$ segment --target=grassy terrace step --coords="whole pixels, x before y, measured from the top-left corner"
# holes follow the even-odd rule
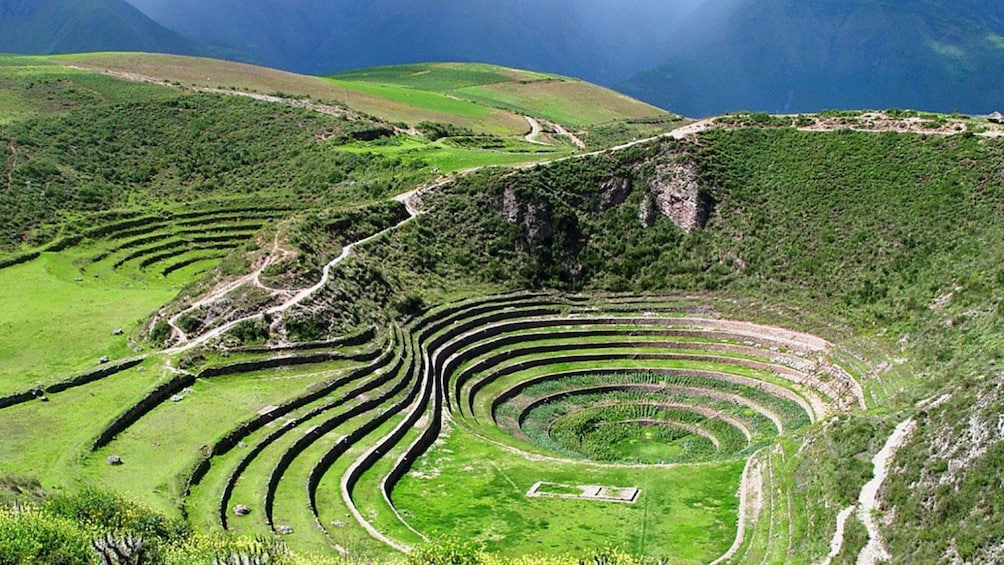
[[[397,481],[392,485],[388,484],[388,479],[396,476],[396,469],[400,468],[402,458],[406,456],[410,447],[420,441],[427,428],[408,426],[398,442],[393,448],[381,453],[381,457],[364,473],[360,476],[352,491],[353,500],[360,512],[367,520],[371,526],[397,544],[406,547],[412,547],[428,540],[425,536],[410,527],[405,519],[394,506],[390,494]],[[430,417],[430,413],[426,412],[423,417]]]
[[[56,383],[40,385],[19,393],[8,394],[0,398],[0,409],[35,400],[47,399],[51,395],[59,393],[69,389],[89,384],[135,367],[142,363],[144,359],[140,357],[123,360],[79,373]]]
[[[239,479],[244,476],[247,467],[258,460],[262,452],[278,441],[292,440],[292,435],[287,433],[352,399],[352,394],[385,374],[387,365],[397,357],[391,349],[371,363],[353,370],[345,376],[329,381],[326,386],[309,395],[300,397],[284,405],[278,406],[262,415],[232,429],[221,441],[226,440],[231,446],[217,444],[211,457],[205,459],[206,468],[199,473],[198,467],[189,479],[189,495],[186,499],[186,506],[190,508],[189,515],[201,517],[202,524],[218,528],[227,526],[227,507]],[[263,489],[253,500],[264,500]],[[264,480],[267,472],[260,477]],[[241,448],[235,449],[233,444]]]
[[[642,319],[604,318],[574,319],[557,318],[553,319],[524,320],[510,325],[499,324],[493,327],[482,328],[466,337],[468,342],[452,349],[453,357],[444,364],[443,374],[450,375],[462,364],[469,362],[472,357],[480,356],[491,351],[543,336],[534,329],[550,329],[551,333],[559,337],[581,337],[587,339],[594,330],[597,336],[623,335],[627,336],[652,335],[692,339],[707,342],[717,341],[748,346],[773,348],[778,351],[771,351],[770,356],[795,367],[811,366],[812,362],[800,359],[800,355],[789,355],[784,348],[774,346],[766,339],[750,339],[748,335],[717,330],[677,329],[646,330],[642,328],[669,322],[665,320]],[[461,388],[466,384],[464,379],[458,377],[453,384],[453,399],[459,398]],[[709,349],[717,351],[730,351],[726,346],[710,345]],[[750,350],[730,349],[760,356],[764,354]],[[494,336],[499,336],[497,340],[491,340]],[[479,338],[482,342],[475,342],[475,338]],[[530,335],[522,338],[523,333]]]
[[[420,384],[416,378],[414,366],[415,362],[413,353],[406,348],[398,362],[388,373],[390,381],[371,397],[358,403],[342,413],[318,423],[309,429],[286,450],[271,472],[265,498],[265,516],[269,524],[273,526],[272,512],[275,499],[275,491],[286,470],[293,460],[321,437],[347,422],[358,418],[360,429],[377,425],[400,410],[397,406],[403,407],[412,401],[420,389]],[[350,446],[353,441],[353,433],[348,433],[344,442]],[[366,413],[370,413],[370,418],[367,423]]]
[[[558,355],[549,354],[541,357],[530,356],[516,358],[511,362],[485,372],[481,379],[473,383],[467,397],[467,407],[470,413],[474,414],[475,399],[484,387],[501,378],[521,373],[529,369],[541,369],[540,375],[546,376],[549,371],[556,372],[571,367],[607,367],[648,369],[653,368],[667,368],[721,379],[751,383],[762,383],[776,394],[798,401],[814,419],[825,413],[827,404],[822,396],[808,386],[794,386],[798,383],[765,368],[760,367],[752,368],[740,366],[730,359],[701,356],[612,350],[600,351],[586,353],[576,352]]]
[[[219,444],[234,427],[261,413],[274,403],[284,403],[302,396],[304,392],[321,386],[329,379],[348,372],[359,363],[348,361],[334,361],[318,366],[294,369],[282,368],[198,380],[179,391],[182,401],[161,403],[116,436],[113,441],[95,451],[93,456],[99,461],[110,455],[120,455],[127,464],[117,467],[103,468],[93,479],[100,484],[114,484],[135,496],[147,496],[157,491],[169,493],[173,499],[179,502],[187,487],[187,479],[214,443]]]
[[[203,220],[208,219],[212,220],[224,218],[231,219],[258,218],[267,218],[280,214],[297,211],[299,207],[289,206],[256,206],[254,207],[235,207],[176,213],[172,213],[172,218],[180,225],[192,225],[195,220]]]
[[[379,386],[379,382],[366,383],[368,377],[372,376],[393,360],[393,348],[388,347],[376,358],[340,377],[329,380],[315,390],[269,410],[233,428],[213,445],[209,453],[195,467],[187,482],[188,491],[199,484],[212,469],[213,461],[227,455],[237,446],[245,443],[257,432],[265,427],[274,425],[279,418],[287,418],[286,422],[279,430],[268,433],[261,443],[257,443],[241,460],[237,467],[245,466],[255,454],[294,426],[341,404],[346,400],[364,393],[374,386]],[[225,490],[230,490],[240,473],[234,470]],[[331,353],[323,353],[312,357],[320,360]],[[225,513],[221,513],[221,523],[225,526]],[[226,505],[227,496],[224,492],[222,506]],[[297,361],[311,358],[300,355]],[[354,386],[362,381],[361,386]]]
[[[687,408],[710,418],[721,418],[741,431],[748,442],[757,437],[771,438],[778,431],[771,419],[758,412],[750,410],[748,406],[729,402],[718,396],[710,394],[684,394],[683,390],[660,390],[656,392],[639,391],[628,389],[617,389],[616,385],[608,385],[588,388],[576,388],[528,398],[529,403],[521,407],[516,405],[508,415],[514,418],[519,430],[525,428],[529,420],[536,417],[534,411],[549,404],[567,400],[570,407],[605,406],[609,405],[628,404],[637,406]],[[499,413],[501,419],[508,414],[504,407]]]
[[[194,244],[189,246],[180,253],[176,250],[172,250],[151,255],[146,255],[138,263],[139,268],[143,269],[170,259],[181,257],[193,251],[218,250],[229,250],[236,246],[232,243],[218,243],[214,244]]]
[[[757,349],[727,344],[719,344],[696,341],[691,342],[663,341],[657,337],[653,340],[648,336],[629,336],[626,340],[619,336],[597,339],[569,334],[552,338],[542,334],[543,340],[505,340],[509,347],[499,352],[494,348],[478,357],[468,360],[456,373],[455,389],[461,390],[473,374],[486,371],[505,362],[521,357],[570,351],[611,351],[621,349],[630,349],[640,354],[651,353],[664,353],[682,360],[701,362],[730,362],[738,366],[768,371],[798,379],[805,379],[811,372],[814,366],[798,359],[779,355],[764,356]],[[793,369],[791,365],[804,366],[803,370]]]
[[[523,390],[536,385],[542,385],[553,379],[577,378],[585,380],[595,379],[601,382],[606,379],[617,385],[621,381],[646,385],[653,379],[658,386],[665,377],[677,380],[687,380],[695,382],[695,386],[746,387],[736,392],[745,394],[753,389],[798,406],[798,412],[811,421],[813,417],[812,406],[801,394],[780,382],[765,380],[763,375],[744,375],[729,371],[728,367],[708,368],[695,368],[691,365],[664,361],[652,361],[620,360],[599,365],[594,361],[581,361],[550,366],[544,365],[525,371],[515,372],[494,384],[477,398],[472,397],[472,407],[474,416],[481,414],[493,419],[499,405],[521,394]]]
[[[97,450],[109,444],[117,435],[134,424],[152,410],[183,390],[191,386],[198,380],[208,380],[215,377],[254,372],[262,369],[279,370],[298,365],[323,362],[348,363],[363,363],[376,357],[379,353],[374,350],[370,352],[351,352],[347,354],[331,352],[325,354],[291,355],[283,357],[269,358],[224,364],[205,368],[197,374],[181,373],[162,383],[155,389],[148,392],[144,399],[121,414],[95,439],[92,450]]]
[[[415,384],[409,395],[390,408],[387,413],[392,414],[411,406],[399,424],[392,431],[366,450],[361,457],[348,466],[341,480],[341,488],[350,510],[371,534],[377,536],[377,530],[368,522],[354,502],[357,484],[364,477],[372,477],[380,484],[367,492],[380,492],[386,504],[377,504],[385,509],[381,514],[385,520],[389,514],[394,516],[391,522],[396,523],[396,516],[389,502],[389,494],[397,480],[409,468],[410,464],[439,433],[441,399],[436,382],[428,371],[422,370],[422,378],[415,377]],[[485,320],[496,320],[515,315],[524,310],[515,309],[498,312],[495,304],[472,301],[445,307],[427,314],[415,322],[411,330],[416,333],[418,342],[422,344],[427,339],[434,343],[439,343]],[[311,473],[307,483],[314,486],[322,480],[325,468],[337,454],[333,451],[326,455]],[[535,296],[523,297],[520,307],[535,313],[554,311],[552,306],[543,311],[539,306],[542,302]],[[400,455],[392,464],[387,462],[388,454]],[[405,538],[415,542],[414,532],[407,532]],[[427,423],[414,429],[425,414]],[[370,426],[382,423],[383,415],[379,420],[371,422]],[[311,493],[311,501],[315,500],[316,494]],[[374,466],[380,467],[374,472]]]
[[[137,366],[113,374],[51,395],[48,402],[32,401],[9,406],[0,411],[0,427],[5,431],[0,436],[0,453],[8,454],[0,460],[1,472],[21,476],[36,476],[47,488],[76,486],[76,477],[81,477],[81,466],[87,467],[88,462],[84,457],[92,440],[108,423],[106,415],[119,413],[126,407],[139,401],[148,389],[164,378],[160,371],[161,358],[150,357]],[[46,441],[38,441],[38,437],[45,437]]]
[[[777,433],[783,433],[803,427],[811,422],[805,406],[798,401],[778,396],[778,392],[765,390],[756,382],[732,382],[711,376],[703,376],[696,372],[665,369],[649,369],[644,373],[639,369],[617,373],[597,373],[596,367],[584,366],[579,369],[526,381],[528,390],[574,391],[582,389],[584,394],[600,393],[618,395],[668,396],[683,399],[699,405],[707,405],[703,398],[730,403],[745,411],[746,417],[769,420],[774,431],[760,425],[770,437]],[[493,440],[524,449],[528,446],[503,429],[519,429],[518,417],[522,406],[529,402],[517,392],[521,386],[517,385],[500,396],[485,402],[484,411],[494,411],[494,417],[462,420],[464,424],[477,433]]]
[[[303,480],[292,480],[285,475],[292,465],[302,470],[301,459],[313,465],[318,456],[307,455],[317,443],[346,436],[378,414],[380,404],[395,398],[408,382],[397,370],[399,366],[384,371],[394,379],[375,390],[364,399],[355,399],[346,395],[342,403],[319,410],[312,410],[315,414],[302,416],[283,424],[281,430],[271,431],[257,442],[241,460],[239,468],[230,475],[224,495],[220,501],[220,512],[224,527],[231,527],[235,521],[225,516],[230,501],[247,503],[256,507],[255,527],[265,532],[272,528],[277,489],[288,483],[296,485],[296,496],[290,500],[279,499],[280,506],[294,504],[305,512],[309,510]]]
[[[555,452],[573,454],[578,457],[601,460],[624,461],[610,451],[612,439],[607,431],[613,426],[624,424],[658,425],[662,423],[704,439],[694,450],[684,448],[684,452],[676,456],[665,453],[660,459],[667,463],[714,460],[740,457],[747,454],[750,443],[742,432],[730,423],[718,418],[709,417],[690,407],[641,405],[625,403],[614,406],[602,406],[588,407],[565,414],[542,414],[546,419],[546,427],[534,426],[525,428],[527,435],[536,443],[543,446],[551,446]],[[595,422],[600,422],[600,427],[589,430]],[[660,462],[640,460],[641,463],[656,463]],[[708,441],[713,449],[708,450]],[[594,433],[601,437],[593,438]]]
[[[240,223],[216,224],[200,224],[200,227],[180,229],[169,224],[159,224],[156,229],[128,239],[112,239],[107,242],[110,246],[91,258],[91,262],[97,262],[113,254],[135,249],[148,247],[152,245],[172,238],[193,239],[197,237],[228,237],[232,239],[237,239],[250,237],[257,233],[265,223],[261,222],[242,222]]]
[[[164,217],[160,215],[145,215],[138,217],[132,217],[122,220],[97,226],[84,231],[83,235],[88,238],[94,239],[103,238],[110,238],[114,236],[118,238],[128,237],[130,232],[135,229],[145,227],[151,225],[159,225],[165,221]]]
[[[332,466],[352,448],[373,432],[403,412],[420,397],[422,381],[418,380],[416,363],[407,364],[405,379],[413,384],[399,399],[376,411],[375,415],[341,439],[337,445],[325,452],[311,469],[307,479],[307,490],[309,505],[315,517],[321,524],[317,502],[319,486]],[[408,415],[403,415],[397,424],[385,435],[367,442],[362,453],[339,474],[339,489],[349,511],[364,528],[367,526],[353,500],[352,491],[359,478],[380,456],[379,446],[391,446],[400,439],[399,430],[408,428],[402,426]]]
[[[162,276],[167,277],[173,274],[189,267],[196,266],[201,263],[210,262],[215,262],[220,260],[229,253],[225,251],[221,252],[208,251],[204,253],[190,254],[174,262],[165,261],[163,269],[161,271]]]
[[[367,530],[353,518],[351,510],[342,493],[341,480],[351,466],[368,448],[377,439],[385,436],[400,424],[404,416],[399,414],[390,418],[334,457],[326,455],[339,446],[314,444],[311,452],[320,452],[321,457],[311,456],[317,463],[308,473],[308,485],[313,485],[308,489],[309,504],[316,528],[323,532],[329,545],[356,557],[382,559],[400,557],[398,552],[373,538]],[[294,548],[299,547],[300,540],[293,538],[291,542]]]
[[[809,422],[800,406],[785,402],[758,389],[746,388],[737,392],[738,385],[727,386],[731,383],[689,377],[685,378],[686,385],[669,380],[672,375],[642,374],[607,374],[592,372],[566,372],[538,384],[524,388],[520,394],[498,404],[496,420],[504,427],[507,417],[513,426],[521,427],[529,411],[548,402],[573,397],[583,397],[582,403],[595,398],[610,399],[657,399],[661,402],[690,402],[734,415],[754,434],[771,437],[786,430],[779,414],[797,415],[787,420],[788,427]],[[658,376],[664,380],[656,385]]]
[[[128,253],[119,255],[111,267],[118,269],[131,262],[137,262],[144,267],[156,262],[163,261],[165,257],[170,257],[201,249],[232,249],[255,235],[257,231],[244,231],[223,235],[213,235],[182,237],[171,236],[152,244],[137,248],[130,248]],[[152,255],[158,257],[157,261],[149,262],[145,260]],[[164,255],[165,250],[172,252]]]

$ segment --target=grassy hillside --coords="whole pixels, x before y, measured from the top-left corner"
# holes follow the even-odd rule
[[[515,70],[491,65],[459,63],[441,63],[382,67],[342,73],[330,77],[338,84],[363,91],[380,86],[390,96],[406,97],[415,90],[436,93],[449,100],[458,99],[554,121],[573,128],[579,128],[609,122],[636,119],[655,119],[668,117],[665,111],[614,92],[582,81],[559,76]]]
[[[669,121],[673,117],[664,111],[600,87],[573,79],[488,65],[447,63],[368,69],[323,78],[306,76],[254,66],[216,60],[147,54],[99,53],[55,56],[51,60],[99,71],[108,70],[211,88],[232,88],[268,94],[280,93],[343,105],[388,121],[416,125],[424,121],[449,123],[481,133],[504,135],[522,135],[530,130],[523,113],[554,121],[573,129],[601,124],[637,121],[650,122]]]
[[[838,420],[793,443],[783,442],[774,477],[793,500],[792,533],[778,548],[767,533],[748,542],[751,552],[816,560],[825,555],[837,510],[854,502],[871,469],[866,462],[901,416],[919,400],[947,395],[951,400],[921,417],[939,422],[915,432],[891,481],[884,508],[909,519],[884,527],[896,551],[915,556],[940,555],[953,540],[966,541],[960,555],[981,558],[992,555],[994,534],[974,525],[975,516],[999,511],[995,488],[997,436],[977,435],[958,424],[973,415],[980,426],[991,426],[1000,412],[989,399],[998,395],[1001,330],[1001,260],[992,243],[1000,237],[1001,166],[1004,148],[999,141],[971,136],[946,137],[864,132],[805,132],[751,128],[707,133],[691,144],[668,143],[511,174],[486,174],[468,178],[427,197],[430,213],[360,259],[390,281],[395,293],[417,293],[430,303],[469,284],[511,287],[586,289],[641,293],[679,289],[731,296],[737,310],[776,323],[811,329],[836,340],[858,367],[870,410]],[[672,164],[690,161],[700,173],[702,190],[714,207],[705,228],[686,234],[662,216],[647,224],[638,220]],[[929,505],[963,519],[945,535]],[[940,479],[964,485],[958,492],[936,488]],[[920,478],[927,495],[914,494],[906,485]],[[945,466],[945,460],[969,460],[976,468]],[[864,541],[849,542],[848,555],[854,555]],[[962,500],[979,500],[974,508]]]

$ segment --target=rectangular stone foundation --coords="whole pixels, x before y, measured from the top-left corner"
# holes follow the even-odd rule
[[[602,501],[607,502],[632,503],[636,502],[640,494],[640,489],[633,487],[612,487],[592,485],[577,485],[573,486],[539,481],[533,485],[526,494],[527,497],[546,497]],[[579,493],[559,493],[546,491],[548,486],[563,489],[579,489]]]

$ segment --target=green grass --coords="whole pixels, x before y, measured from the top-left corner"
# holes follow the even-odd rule
[[[663,111],[616,93],[585,82],[573,81],[554,81],[526,84],[512,82],[463,88],[455,92],[458,96],[487,105],[546,119],[576,128],[620,121],[630,118],[666,115]]]
[[[134,278],[106,273],[97,277],[81,272],[65,255],[46,253],[38,259],[0,271],[0,305],[0,331],[5,336],[0,342],[0,393],[18,392],[39,384],[52,384],[66,374],[98,366],[98,358],[107,356],[114,360],[134,355],[127,342],[128,336],[152,311],[175,295],[179,287],[169,282],[152,278]],[[112,335],[117,328],[124,328],[125,335]]]
[[[484,542],[489,550],[514,555],[537,552],[551,555],[565,553],[584,554],[597,548],[616,547],[641,555],[667,558],[673,563],[708,562],[724,552],[733,540],[738,500],[733,496],[743,467],[741,462],[659,468],[580,467],[552,462],[534,462],[513,455],[455,428],[444,444],[433,448],[419,459],[415,472],[409,473],[394,492],[393,500],[411,525],[426,534],[437,536],[446,534]],[[642,490],[637,504],[625,504],[550,498],[529,498],[524,495],[537,480],[570,485],[584,484],[621,487],[636,486]]]
[[[337,151],[357,154],[374,155],[400,159],[404,167],[415,170],[430,171],[434,169],[442,173],[453,172],[471,168],[496,165],[528,163],[550,159],[565,155],[567,151],[542,149],[539,145],[512,143],[504,150],[469,148],[459,148],[442,141],[431,142],[420,138],[406,137],[377,142],[358,142],[337,147]]]
[[[340,483],[342,477],[355,460],[368,450],[372,443],[390,433],[403,419],[403,415],[399,414],[392,417],[349,449],[328,469],[318,486],[316,494],[317,509],[320,523],[335,544],[362,558],[374,559],[380,562],[399,558],[400,554],[395,550],[374,539],[353,517],[341,494]],[[290,539],[293,549],[299,548],[298,539]]]
[[[448,97],[439,93],[399,86],[331,79],[337,84],[346,88],[373,95],[399,102],[424,110],[475,120],[484,119],[490,115],[491,111],[490,107]]]
[[[51,396],[48,402],[35,401],[7,408],[0,412],[0,452],[6,454],[0,461],[0,474],[37,477],[47,489],[79,488],[85,484],[81,470],[81,465],[95,438],[114,417],[142,398],[148,390],[171,377],[162,368],[163,358],[151,357],[143,365],[98,381],[87,386],[74,388]]]
[[[517,80],[524,81],[547,80],[559,77],[554,75],[511,69],[494,65],[477,63],[419,63],[415,64],[375,67],[340,73],[331,77],[339,80],[389,84],[440,92],[451,91],[461,88]]]
[[[177,509],[187,475],[207,446],[240,423],[255,417],[266,406],[279,404],[306,393],[329,375],[323,369],[347,370],[352,366],[344,362],[333,362],[323,366],[304,368],[283,368],[196,381],[191,393],[183,393],[184,401],[163,403],[122,433],[110,444],[95,453],[87,477],[90,482],[125,493],[163,512]],[[104,465],[105,457],[113,454],[121,456],[127,464],[113,467]]]
[[[547,119],[572,127],[579,127],[640,118],[656,118],[669,116],[666,112],[623,95],[585,82],[560,76],[508,69],[491,65],[477,64],[426,63],[409,65],[372,68],[338,74],[331,77],[339,85],[400,102],[405,102],[426,110],[449,113],[468,118],[483,117],[484,109],[490,108]]]

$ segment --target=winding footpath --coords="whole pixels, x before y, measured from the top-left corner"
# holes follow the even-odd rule
[[[354,255],[356,247],[380,238],[386,234],[399,228],[411,221],[422,213],[419,204],[421,194],[452,182],[454,177],[450,176],[438,180],[430,185],[422,186],[394,197],[394,199],[404,204],[408,217],[394,225],[343,247],[341,253],[324,266],[320,280],[313,286],[296,291],[292,296],[277,306],[227,322],[196,337],[190,338],[177,327],[177,320],[186,313],[218,301],[234,290],[244,285],[254,283],[261,288],[265,288],[258,280],[261,273],[266,267],[275,262],[276,252],[289,253],[280,248],[277,233],[271,254],[254,272],[224,284],[169,319],[169,324],[182,338],[182,343],[163,352],[170,354],[182,353],[219,337],[241,323],[262,318],[267,315],[281,314],[322,290],[330,281],[332,270],[338,265]],[[276,294],[292,292],[283,290],[275,290]],[[469,173],[478,169],[471,169],[463,172]]]
[[[858,555],[857,560],[857,565],[870,565],[881,562],[888,561],[891,557],[886,548],[875,515],[879,502],[879,491],[889,472],[889,462],[904,443],[916,426],[916,422],[912,418],[899,423],[889,437],[883,447],[873,458],[873,478],[864,485],[859,493],[857,515],[866,527],[868,534],[868,542]]]

